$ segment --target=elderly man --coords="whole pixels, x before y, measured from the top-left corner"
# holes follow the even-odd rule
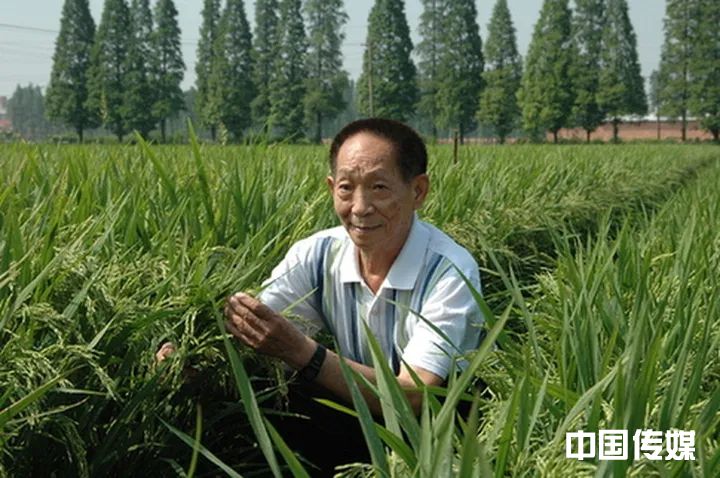
[[[417,413],[422,400],[408,367],[427,385],[442,385],[457,354],[477,348],[482,316],[462,276],[480,290],[479,268],[471,255],[440,230],[418,219],[415,212],[422,207],[429,190],[426,147],[416,132],[400,122],[374,118],[351,122],[334,138],[330,151],[331,174],[326,179],[341,226],[316,233],[292,246],[281,263],[273,271],[258,298],[239,292],[229,297],[224,310],[228,330],[243,343],[261,353],[281,359],[290,367],[298,371],[301,382],[340,400],[352,401],[341,372],[340,359],[372,382],[375,378],[364,323],[377,339]],[[320,461],[328,475],[335,464],[367,456],[358,426],[354,427],[355,442],[340,438],[349,454],[329,456],[334,432],[347,436],[352,424],[336,416],[324,421],[311,418],[325,438],[319,443],[307,423],[296,426],[279,423],[284,437],[312,461]],[[323,329],[334,335],[340,354],[328,350],[280,313],[292,305],[291,313],[310,323],[314,330]],[[299,408],[311,416],[324,413],[311,399]],[[363,390],[371,410],[380,415],[378,400]]]
[[[428,385],[441,385],[447,377],[454,355],[477,348],[480,334],[481,314],[460,272],[479,290],[480,286],[478,267],[471,255],[441,231],[417,218],[415,211],[421,208],[429,191],[426,147],[417,133],[402,123],[374,118],[356,121],[348,125],[335,137],[330,150],[331,174],[326,181],[342,226],[319,232],[295,244],[276,268],[257,299],[241,292],[229,297],[225,309],[228,330],[242,342],[261,353],[279,358],[298,372],[300,377],[349,402],[351,398],[340,368],[341,355],[348,365],[372,382],[375,377],[363,322],[379,341],[401,385],[407,388],[411,405],[418,412],[423,395],[410,391],[416,388],[408,366]],[[340,354],[328,350],[279,313],[294,303],[292,312],[333,335],[338,345]],[[370,408],[380,414],[379,401],[366,394]]]

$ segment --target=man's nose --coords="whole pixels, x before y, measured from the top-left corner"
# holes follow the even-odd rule
[[[374,212],[374,206],[371,198],[369,192],[364,191],[359,187],[355,192],[354,198],[353,202],[352,213],[358,216],[364,216]]]

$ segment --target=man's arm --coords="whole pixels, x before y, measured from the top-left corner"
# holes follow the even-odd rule
[[[309,363],[317,347],[316,341],[307,336],[285,318],[249,295],[242,293],[237,293],[227,299],[224,313],[227,319],[227,328],[237,338],[260,353],[279,358],[296,370],[300,370]],[[339,355],[329,350],[316,378],[315,382],[351,404],[352,398],[342,373]],[[417,415],[420,411],[422,402],[422,393],[417,391],[415,383],[409,371],[403,366],[397,377],[400,384],[406,391],[410,404]],[[412,369],[427,386],[442,385],[444,378],[418,367]],[[361,374],[370,382],[375,383],[375,369],[345,358],[345,363],[355,371]],[[380,401],[368,390],[360,384],[361,390],[372,412],[378,416],[382,413]]]

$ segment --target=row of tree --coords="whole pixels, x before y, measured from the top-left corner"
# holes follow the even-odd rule
[[[130,131],[136,130],[145,136],[158,124],[164,141],[166,122],[184,106],[183,94],[180,86],[185,69],[180,46],[180,31],[177,21],[177,11],[172,0],[158,0],[152,13],[149,0],[133,0],[129,6],[125,0],[106,0],[97,32],[86,0],[66,0],[63,7],[60,30],[56,43],[51,77],[46,94],[46,108],[49,117],[63,122],[75,129],[81,141],[85,130],[101,125],[121,139]]]
[[[312,124],[316,141],[322,139],[322,124],[344,110],[348,76],[342,69],[341,44],[344,38],[341,30],[347,19],[340,0],[294,0],[257,0],[255,42],[252,37],[242,0],[226,0],[224,8],[219,0],[204,0],[197,53],[195,106],[201,125],[209,130],[214,140],[218,133],[240,139],[250,126],[269,135],[298,140]],[[176,10],[172,0],[158,0],[152,15],[149,0],[106,0],[97,33],[86,0],[65,0],[47,96],[48,115],[73,127],[82,141],[84,130],[101,125],[121,139],[129,131],[136,130],[145,137],[159,124],[163,142],[166,135],[166,123],[183,107],[183,95],[180,86],[184,72]],[[303,14],[307,19],[307,36]]]
[[[353,90],[360,116],[383,116],[416,123],[436,137],[456,130],[461,139],[479,125],[490,127],[501,142],[517,128],[539,140],[549,131],[557,141],[560,128],[581,127],[589,137],[600,124],[610,119],[617,139],[618,125],[625,116],[646,114],[647,102],[626,0],[574,0],[574,13],[566,0],[545,0],[524,63],[518,51],[515,31],[506,0],[496,0],[484,45],[481,39],[474,0],[424,0],[416,65],[403,0],[376,0],[369,14],[362,73]],[[249,131],[292,140],[308,136],[320,142],[325,127],[349,107],[347,91],[353,89],[342,66],[342,29],[347,20],[341,0],[255,0],[255,29],[251,31],[241,0],[204,0],[196,65],[195,115],[212,136],[242,138]],[[72,125],[81,137],[83,129],[101,124],[120,137],[133,128],[146,136],[158,123],[164,140],[165,122],[183,106],[180,84],[184,70],[173,0],[157,0],[153,22],[148,0],[107,0],[96,34],[85,0],[66,0],[47,98],[48,115]],[[720,104],[717,29],[712,27],[718,16],[712,0],[667,1],[666,38],[660,72],[654,77],[661,109],[666,115],[686,118],[689,113],[703,117],[703,125],[717,137]]]
[[[44,96],[40,86],[30,84],[26,86],[18,85],[13,94],[9,99],[7,105],[7,116],[11,123],[14,132],[24,138],[32,140],[44,138],[58,131],[48,120],[45,113]]]
[[[308,129],[312,130],[315,141],[320,141],[323,135],[323,123],[345,108],[343,93],[348,84],[348,75],[342,68],[341,44],[344,38],[342,29],[347,19],[341,0],[306,0],[303,5],[302,0],[257,0],[255,4],[255,35],[253,40],[245,14],[242,0],[227,0],[221,13],[220,0],[205,0],[202,15],[203,19],[197,53],[196,73],[197,97],[196,104],[203,126],[209,129],[214,139],[218,127],[225,130],[238,140],[251,127],[265,135],[293,140],[303,137]]]
[[[360,112],[408,119],[415,111],[430,120],[434,136],[439,128],[456,130],[461,137],[479,123],[491,127],[501,142],[519,126],[532,138],[541,139],[548,130],[556,141],[561,127],[580,127],[586,131],[587,139],[606,120],[613,124],[614,139],[618,138],[618,125],[625,116],[646,114],[648,107],[637,52],[636,40],[626,0],[576,0],[574,13],[570,10],[568,0],[545,0],[523,65],[516,46],[515,33],[506,0],[497,0],[488,29],[487,43],[482,47],[473,0],[423,0],[424,11],[421,17],[418,72],[410,60],[411,43],[400,0],[377,0],[370,15],[367,45],[359,88]],[[688,115],[695,115],[717,141],[720,124],[720,13],[715,0],[668,0],[665,21],[665,40],[659,72],[652,75],[653,102],[661,114],[682,120],[684,141]]]
[[[508,134],[519,126],[532,137],[539,139],[549,130],[556,139],[560,128],[580,126],[590,134],[609,116],[616,126],[624,115],[645,114],[647,108],[643,82],[637,56],[636,41],[625,0],[576,0],[575,16],[570,10],[568,0],[545,0],[532,39],[524,67],[516,44],[515,31],[506,0],[497,0],[489,25],[487,40],[483,48],[476,17],[475,0],[423,0],[424,10],[420,23],[419,68],[417,72],[410,59],[411,43],[400,0],[377,0],[369,18],[367,48],[359,84],[360,110],[364,113],[409,119],[415,105],[420,114],[431,119],[434,135],[438,128],[457,130],[461,138],[480,123],[491,127],[502,143]]]
[[[717,142],[720,137],[720,28],[720,10],[715,0],[667,0],[665,22],[665,40],[662,48],[660,68],[651,75],[651,90],[661,114],[682,119],[682,139],[686,140],[687,121],[690,114],[700,119],[702,127],[710,132]]]

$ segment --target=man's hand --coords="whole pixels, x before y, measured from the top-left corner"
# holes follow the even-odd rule
[[[156,364],[160,364],[162,362],[176,351],[175,345],[171,342],[165,342],[155,354],[155,358]]]
[[[260,353],[281,359],[296,370],[303,367],[310,361],[315,349],[315,342],[304,334],[288,320],[248,294],[239,292],[227,298],[224,313],[227,320],[226,329],[242,342]]]

